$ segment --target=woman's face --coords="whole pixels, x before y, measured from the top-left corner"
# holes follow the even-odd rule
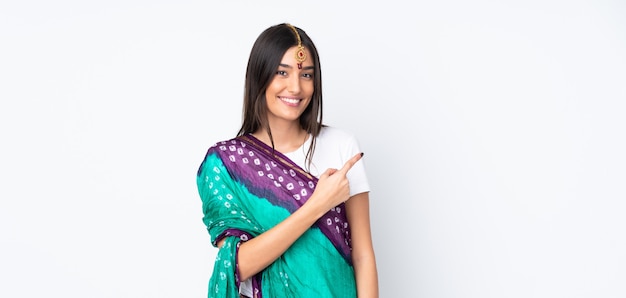
[[[299,70],[295,56],[298,47],[294,46],[286,51],[276,72],[265,93],[268,109],[268,119],[270,124],[278,124],[282,122],[296,122],[311,101],[311,97],[314,91],[314,78],[315,72],[310,52],[306,48],[305,51],[308,58],[302,62],[302,68]]]

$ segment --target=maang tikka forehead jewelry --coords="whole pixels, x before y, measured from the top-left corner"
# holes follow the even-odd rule
[[[306,61],[307,55],[306,57],[305,49],[302,45],[301,39],[299,34],[297,30],[293,25],[289,24],[287,24],[293,31],[294,32],[297,39],[297,43],[298,43],[296,52],[295,57],[296,61],[298,61],[297,65],[298,69],[302,69],[302,62]]]

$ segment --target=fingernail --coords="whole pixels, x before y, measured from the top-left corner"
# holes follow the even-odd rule
[[[363,151],[362,153],[361,151],[361,158],[364,154]]]

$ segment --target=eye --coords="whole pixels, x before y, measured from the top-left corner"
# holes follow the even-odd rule
[[[278,70],[277,72],[276,70],[276,74],[282,76],[286,76],[287,74],[287,72],[282,70]]]
[[[308,79],[312,79],[313,77],[313,73],[305,73],[301,75],[303,76],[303,77]]]

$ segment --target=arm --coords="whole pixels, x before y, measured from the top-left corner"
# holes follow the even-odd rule
[[[361,158],[361,154],[357,154],[351,159],[340,170],[330,169],[321,175],[314,192],[304,205],[280,223],[262,234],[240,245],[238,253],[238,269],[241,280],[245,280],[261,271],[277,259],[303,234],[322,216],[333,207],[349,199],[349,183],[346,175],[349,169]],[[221,248],[223,241],[217,245]]]
[[[346,203],[347,218],[351,228],[352,244],[352,257],[356,280],[358,297],[360,298],[367,297],[373,297],[377,298],[379,294],[376,261],[372,241],[370,226],[369,205],[369,194],[366,192],[352,196]]]

